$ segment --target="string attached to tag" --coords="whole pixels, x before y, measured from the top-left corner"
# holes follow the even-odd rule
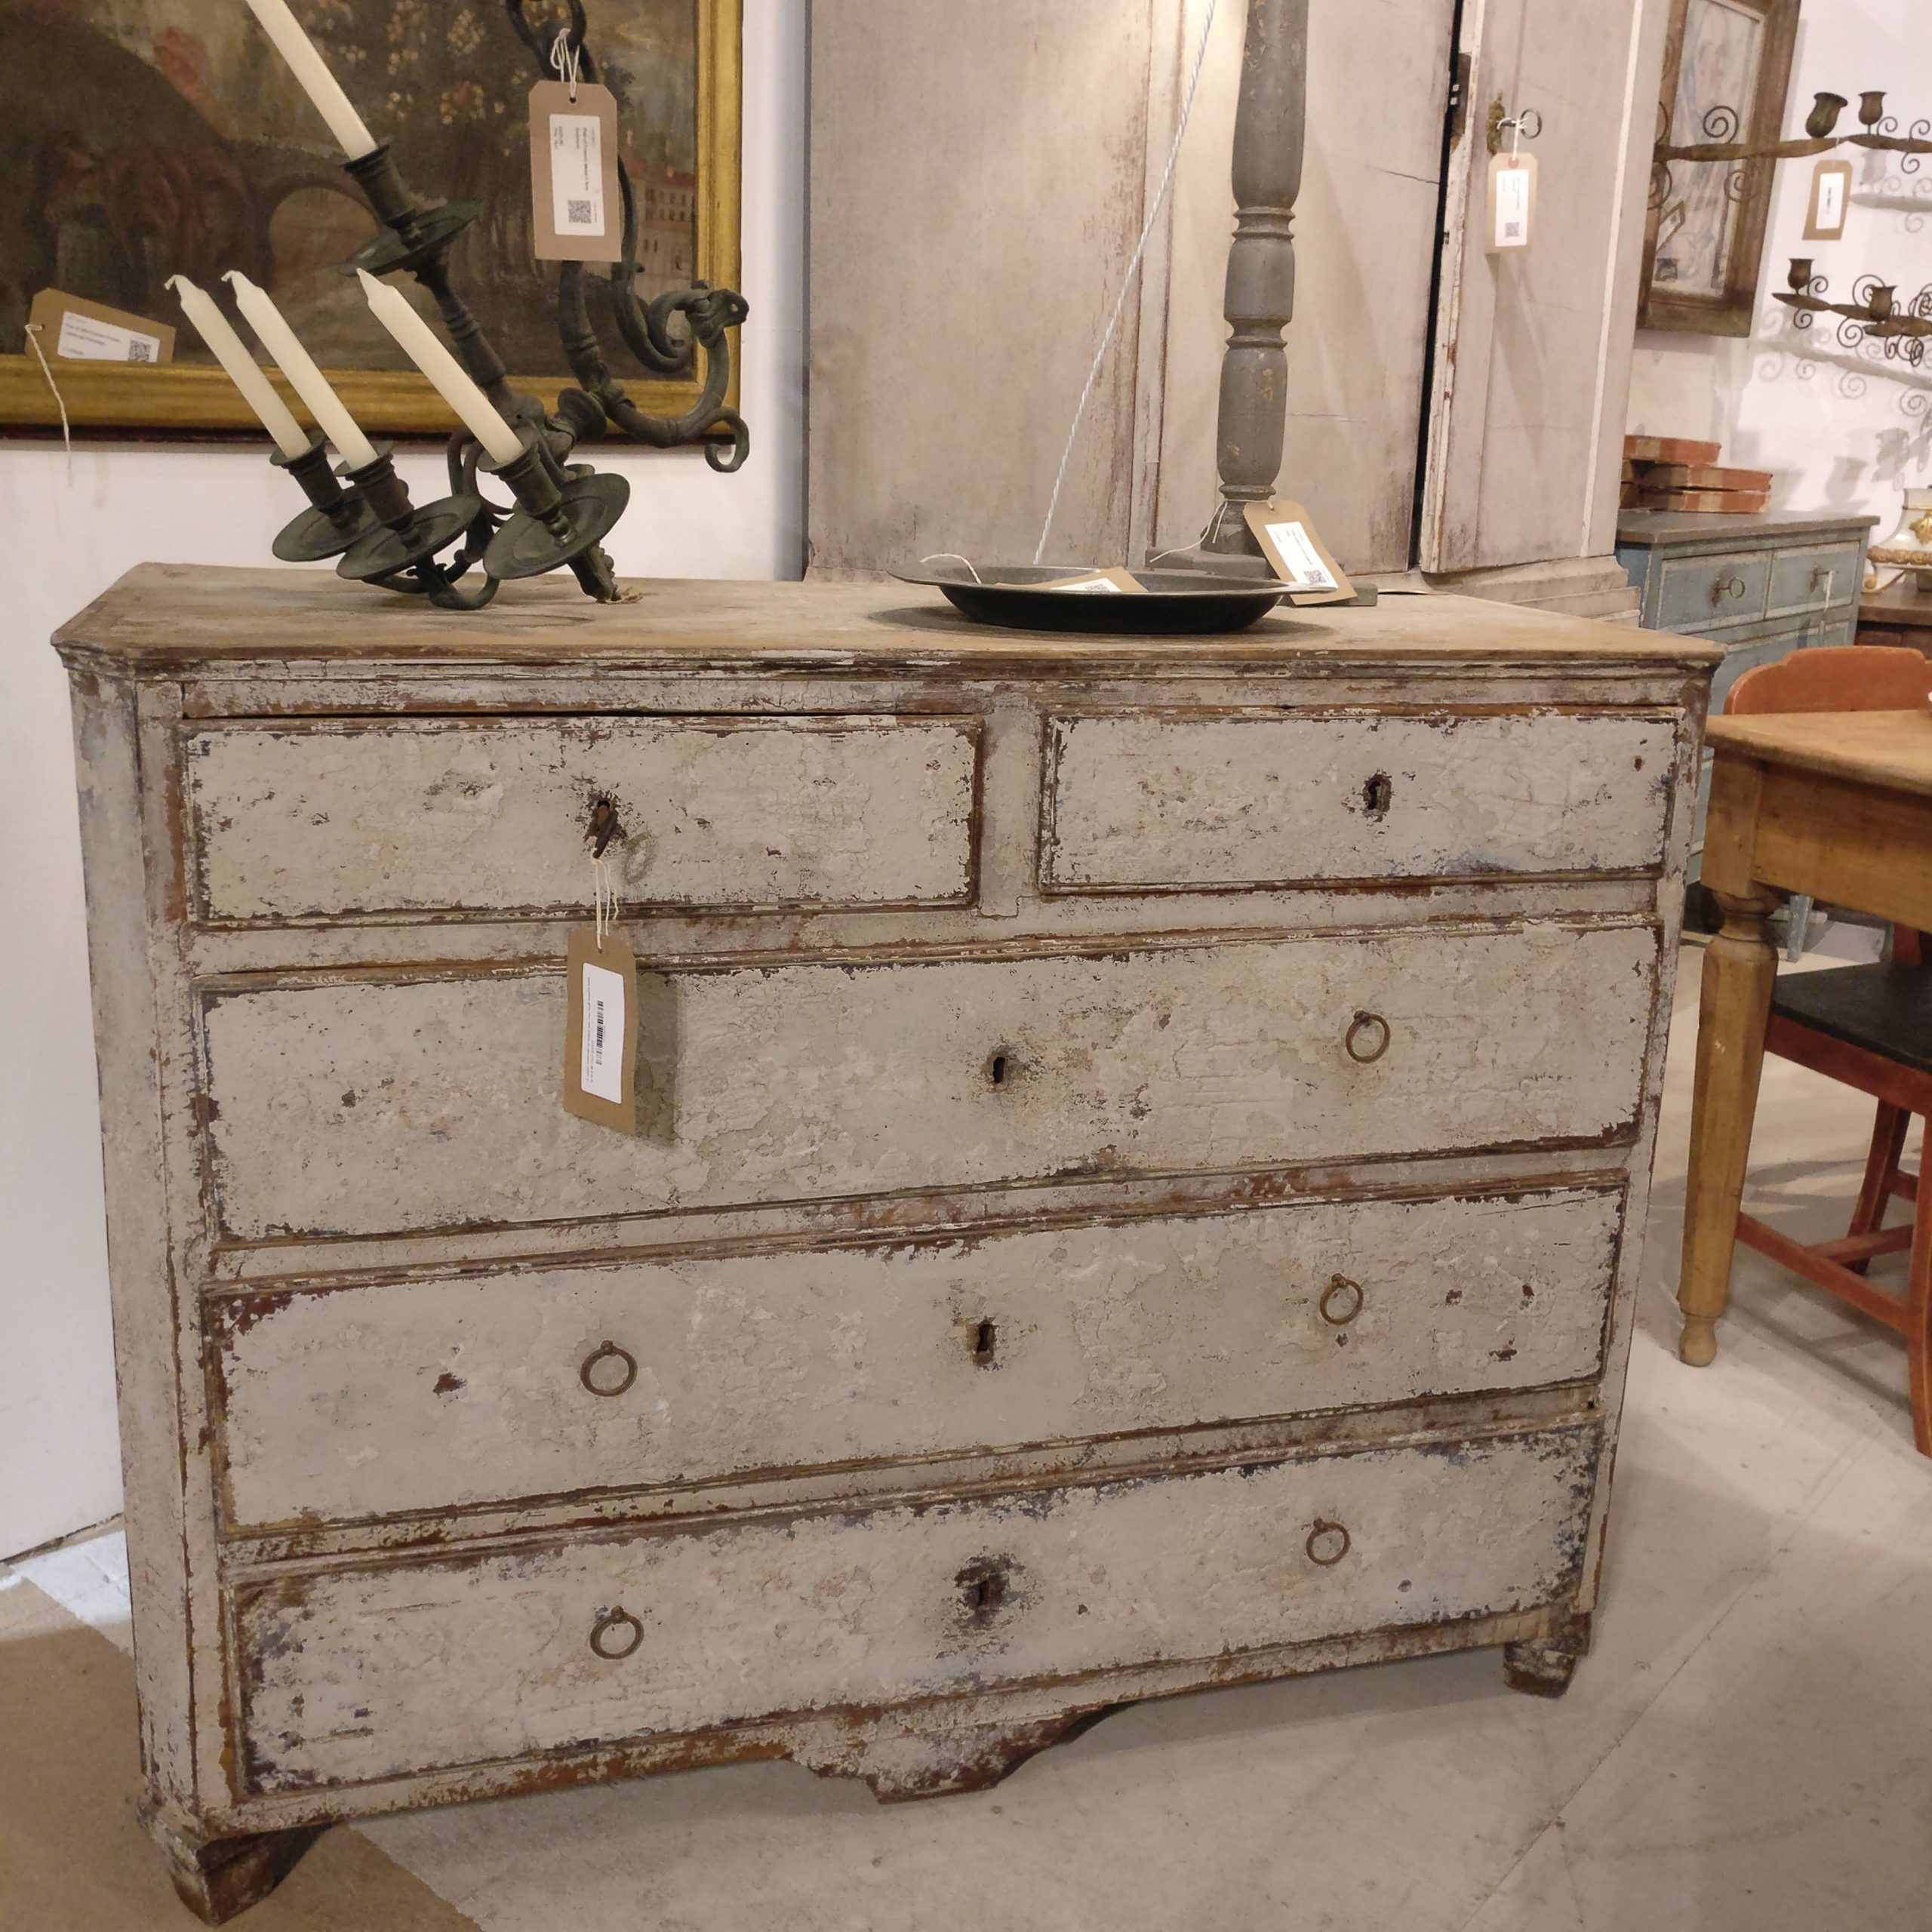
[[[581,57],[580,51],[572,45],[568,32],[559,32],[551,43],[550,65],[568,88],[569,100],[576,104],[581,76]]]
[[[43,325],[30,321],[26,325],[26,332],[49,388],[54,397],[60,417],[66,466],[67,481],[70,487],[73,481],[72,451],[69,420],[67,408],[38,340]]]
[[[593,856],[591,862],[593,872],[594,918],[597,949],[601,952],[606,938],[616,924],[616,895],[609,860],[601,856]]]

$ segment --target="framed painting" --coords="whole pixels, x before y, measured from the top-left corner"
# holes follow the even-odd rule
[[[1775,162],[1770,158],[1702,161],[1658,157],[1652,168],[1638,327],[1711,334],[1746,336],[1751,330]],[[1763,146],[1779,141],[1795,38],[1799,0],[1673,0],[1660,92],[1658,148],[1721,143]]]
[[[342,265],[377,229],[320,117],[241,0],[0,0],[0,424],[58,426],[60,410],[24,331],[35,295],[47,290],[180,326],[170,362],[54,360],[52,368],[75,427],[137,435],[260,432],[254,415],[180,315],[165,281],[178,272],[227,299],[218,277],[238,268],[269,291],[359,422],[372,432],[441,435],[453,426],[450,412],[372,315]],[[539,73],[502,0],[292,0],[297,14],[376,137],[391,141],[404,179],[425,202],[477,198],[486,208],[453,253],[454,279],[523,389],[549,401],[571,381],[555,322],[556,265],[534,258],[527,102]],[[697,279],[734,288],[740,278],[740,0],[586,0],[588,48],[618,100],[620,152],[638,205],[638,294],[644,300]],[[700,381],[645,377],[606,328],[612,370],[644,411],[676,416],[696,402]],[[566,17],[561,0],[528,0],[531,23]]]

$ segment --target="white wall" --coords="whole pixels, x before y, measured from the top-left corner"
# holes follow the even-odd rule
[[[68,463],[58,444],[0,444],[0,904],[8,909],[0,924],[0,1558],[115,1513],[120,1506],[98,1137],[79,851],[65,677],[45,639],[58,624],[140,561],[266,565],[270,538],[300,502],[255,451],[80,445]],[[742,407],[754,437],[750,461],[736,476],[719,476],[694,454],[591,454],[632,480],[632,505],[608,545],[622,574],[764,578],[799,575],[803,545],[804,8],[803,0],[745,0],[743,286],[752,309],[743,337]],[[410,452],[400,463],[419,501],[445,492],[439,451]],[[343,586],[345,621],[374,594]],[[504,623],[513,623],[513,589],[499,601]]]
[[[1784,287],[1789,257],[1808,254],[1829,282],[1829,299],[1848,301],[1854,282],[1869,272],[1896,284],[1902,306],[1932,279],[1932,157],[1915,176],[1901,172],[1898,157],[1847,147],[1836,151],[1855,168],[1853,208],[1841,242],[1808,243],[1802,237],[1813,165],[1807,158],[1778,164],[1752,337],[1730,339],[1647,331],[1638,333],[1629,411],[1632,432],[1719,440],[1724,463],[1774,471],[1772,507],[1795,511],[1850,510],[1878,515],[1880,536],[1894,526],[1903,488],[1932,481],[1932,445],[1925,405],[1932,396],[1932,355],[1923,371],[1862,358],[1838,346],[1829,316],[1798,333],[1773,295]],[[1782,133],[1798,134],[1817,91],[1833,91],[1850,100],[1839,129],[1856,131],[1857,95],[1867,88],[1883,87],[1902,129],[1932,112],[1932,54],[1923,8],[1911,0],[1833,0],[1802,15]],[[1881,203],[1908,198],[1917,189],[1924,211]]]

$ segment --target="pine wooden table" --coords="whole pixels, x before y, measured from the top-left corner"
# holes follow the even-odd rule
[[[1804,894],[1923,929],[1932,924],[1932,710],[1774,715],[1711,720],[1706,742],[1715,758],[1702,874],[1724,913],[1724,927],[1709,946],[1702,987],[1679,1304],[1685,1318],[1678,1351],[1686,1363],[1706,1366],[1716,1355],[1715,1324],[1724,1314],[1777,959],[1766,920],[1788,894]]]

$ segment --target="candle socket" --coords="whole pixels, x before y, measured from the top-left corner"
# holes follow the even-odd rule
[[[272,552],[281,561],[312,563],[341,555],[377,526],[378,519],[361,493],[343,491],[334,473],[325,443],[318,437],[300,455],[289,458],[277,450],[269,460],[299,482],[312,506],[284,527],[273,541]]]
[[[463,535],[484,512],[481,501],[475,495],[458,495],[438,500],[419,510],[414,506],[405,485],[394,469],[392,445],[381,444],[373,463],[346,473],[352,487],[376,521],[351,546],[337,564],[337,574],[353,581],[380,581],[411,572],[417,589],[448,588],[448,579],[430,560]]]
[[[540,436],[529,435],[519,456],[505,463],[485,465],[510,487],[519,507],[491,542],[484,557],[484,569],[491,577],[509,580],[537,575],[568,565],[587,594],[601,601],[616,601],[619,595],[613,565],[598,545],[625,509],[630,493],[627,479],[572,465],[558,481]]]
[[[377,277],[405,269],[419,275],[426,266],[439,266],[451,245],[481,213],[483,204],[473,201],[420,206],[402,181],[389,145],[385,144],[343,164],[389,232],[372,240],[352,259],[350,267],[360,266]]]

